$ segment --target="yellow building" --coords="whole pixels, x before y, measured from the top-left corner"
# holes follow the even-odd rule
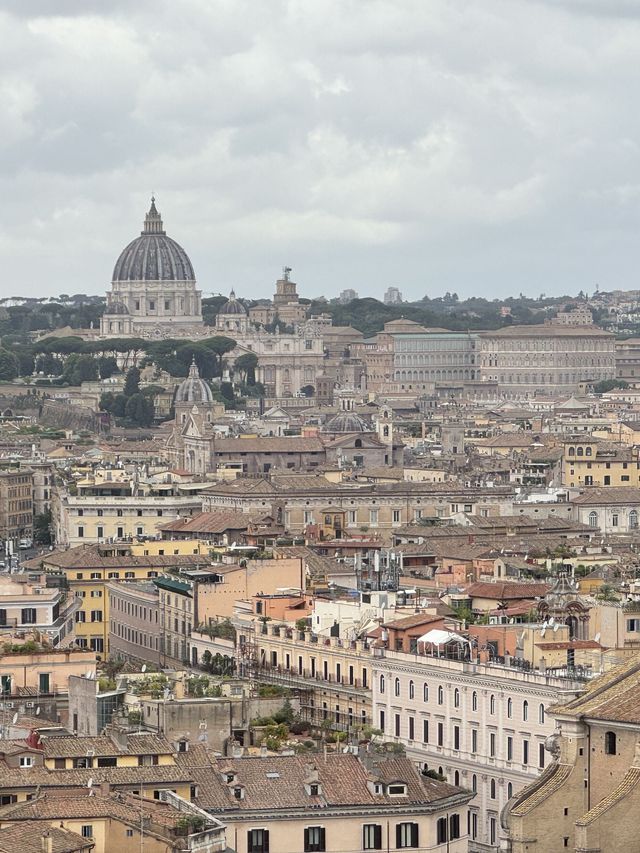
[[[562,470],[562,485],[572,487],[595,486],[627,486],[638,487],[640,483],[640,469],[637,452],[629,447],[609,442],[602,442],[585,437],[584,439],[577,438],[563,443]]]
[[[150,542],[140,546],[134,546],[123,543],[110,545],[87,545],[45,554],[23,564],[24,568],[43,570],[48,573],[64,575],[69,589],[83,601],[81,607],[76,613],[76,643],[82,648],[87,648],[101,655],[108,653],[109,617],[109,597],[107,593],[107,584],[117,581],[131,581],[155,578],[172,568],[199,568],[210,559],[201,554],[197,545],[198,553],[193,553],[193,543],[165,543],[165,549],[159,548],[161,542]],[[174,544],[177,550],[186,552],[178,554],[169,553],[145,554],[134,551],[174,550]],[[186,553],[190,544],[192,549]]]

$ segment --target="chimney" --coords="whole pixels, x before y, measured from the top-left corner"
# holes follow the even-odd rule
[[[105,798],[109,796],[110,792],[110,783],[107,781],[100,781],[100,795]]]
[[[53,853],[53,840],[51,834],[49,830],[45,830],[41,837],[41,847],[42,853]]]

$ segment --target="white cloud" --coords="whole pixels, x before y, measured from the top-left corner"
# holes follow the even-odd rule
[[[2,296],[35,287],[41,293],[105,291],[117,252],[138,232],[151,190],[155,190],[168,230],[191,254],[203,291],[218,291],[233,283],[241,294],[268,295],[282,263],[293,264],[303,294],[334,293],[347,285],[378,296],[392,282],[412,296],[442,292],[502,294],[601,287],[635,287],[640,175],[640,123],[633,95],[639,86],[640,13],[632,0],[489,0],[479,3],[438,0],[206,0],[115,2],[60,0],[52,17],[49,2],[5,0],[0,18],[0,243],[5,263]]]

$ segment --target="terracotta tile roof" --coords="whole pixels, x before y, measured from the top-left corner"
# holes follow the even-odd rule
[[[589,506],[610,505],[636,505],[640,504],[640,489],[632,487],[608,487],[596,488],[588,488],[580,494],[571,499],[571,503],[575,505]]]
[[[595,821],[611,808],[626,798],[629,793],[640,784],[640,768],[631,766],[627,771],[619,785],[606,797],[601,800],[597,805],[576,821],[576,826],[587,826]]]
[[[83,838],[76,833],[63,828],[47,826],[38,821],[28,820],[22,820],[18,823],[0,829],[0,853],[42,853],[43,833],[47,831],[52,844],[52,853],[75,853],[79,851],[91,850],[95,847],[93,840]]]
[[[159,568],[175,566],[201,565],[206,558],[201,555],[162,555],[134,556],[130,554],[119,556],[109,556],[103,553],[100,545],[82,545],[63,551],[57,551],[42,555],[22,563],[23,568],[39,568],[43,565],[63,569],[125,569],[129,567],[148,568]]]
[[[221,510],[213,512],[204,512],[190,518],[181,518],[159,526],[159,530],[177,533],[209,533],[220,534],[230,530],[246,530],[251,521],[251,516],[242,512]]]
[[[400,630],[404,630],[434,622],[442,622],[442,617],[427,613],[418,613],[383,624],[385,628],[390,628]]]
[[[44,789],[84,787],[91,778],[96,785],[106,782],[115,787],[126,787],[144,785],[173,785],[193,781],[190,774],[182,765],[166,765],[58,770],[49,770],[43,767],[23,768],[9,768],[0,762],[0,770],[3,788],[33,790],[39,786]]]
[[[467,586],[464,590],[465,594],[473,598],[485,598],[499,600],[510,600],[528,598],[540,598],[544,597],[551,587],[547,584],[541,583],[531,583],[509,582],[500,583],[486,582],[476,582]]]
[[[553,764],[544,772],[542,776],[517,794],[517,802],[511,809],[511,814],[517,816],[523,816],[529,813],[541,803],[562,787],[574,769],[574,765],[558,764]]]
[[[459,788],[419,775],[410,759],[403,758],[381,759],[374,772],[383,782],[402,781],[407,785],[407,797],[392,797],[372,794],[367,784],[370,773],[357,756],[349,754],[282,756],[250,757],[213,759],[211,764],[207,764],[205,755],[190,750],[179,758],[195,777],[199,788],[198,803],[201,807],[231,814],[252,811],[272,812],[274,808],[293,809],[327,808],[349,806],[383,806],[387,809],[396,805],[426,805],[463,793]],[[310,772],[315,772],[320,789],[319,796],[309,796],[304,788]],[[244,795],[242,799],[235,799],[233,788],[241,785]],[[227,783],[223,775],[231,770],[236,773],[233,783]]]
[[[291,436],[287,437],[237,438],[219,439],[215,441],[215,454],[254,453],[279,453],[324,452],[324,446],[319,439]]]
[[[43,740],[43,750],[46,758],[65,757],[85,757],[88,750],[93,750],[94,756],[111,756],[124,754],[139,755],[161,755],[173,754],[175,750],[171,743],[166,739],[153,734],[129,734],[127,740],[127,747],[123,748],[108,736],[88,737],[51,737]]]
[[[640,725],[640,656],[635,656],[630,660],[588,683],[586,690],[577,698],[563,705],[552,706],[552,713],[556,715],[568,715],[580,718],[591,718],[600,720],[630,723]]]

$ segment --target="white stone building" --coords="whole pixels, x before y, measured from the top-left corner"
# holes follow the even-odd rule
[[[561,699],[573,698],[584,687],[580,682],[497,664],[485,664],[377,649],[372,674],[373,724],[383,730],[386,740],[403,744],[407,753],[421,768],[439,772],[451,783],[475,791],[469,806],[469,850],[484,851],[497,849],[501,809],[512,795],[536,778],[549,759],[545,751],[545,741],[554,731],[554,721],[545,713],[548,707]]]

